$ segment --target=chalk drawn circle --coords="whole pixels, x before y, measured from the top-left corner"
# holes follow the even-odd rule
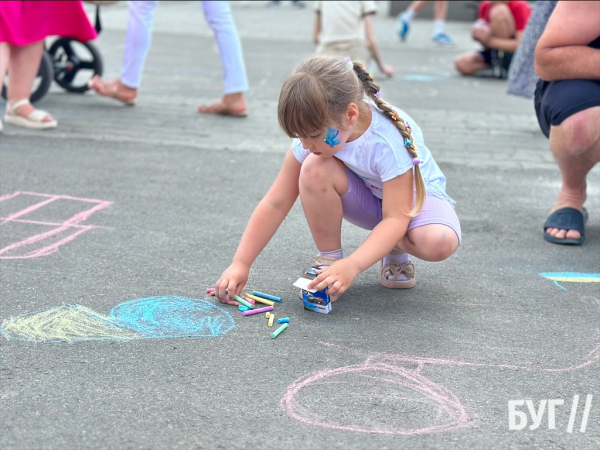
[[[233,317],[225,310],[205,300],[175,296],[162,296],[137,299],[119,304],[111,310],[110,317],[117,321],[120,325],[133,330],[147,337],[157,338],[178,337],[216,337],[229,331],[236,325]]]
[[[292,417],[302,422],[319,427],[365,433],[411,435],[437,433],[472,426],[472,422],[460,401],[450,390],[431,381],[414,370],[382,363],[340,367],[336,369],[323,371],[308,375],[297,380],[287,389],[281,401],[281,407]]]

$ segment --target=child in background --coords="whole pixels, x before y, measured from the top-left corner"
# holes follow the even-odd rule
[[[482,1],[478,8],[478,19],[472,28],[472,38],[480,43],[485,48],[481,51],[467,52],[458,56],[455,61],[455,67],[463,75],[469,76],[473,75],[485,77],[506,78],[512,58],[518,47],[531,13],[531,8],[527,1]]]
[[[313,36],[313,40],[317,48],[317,55],[323,56],[340,57],[348,56],[351,60],[360,62],[368,68],[372,58],[377,65],[380,72],[387,77],[393,76],[394,72],[393,67],[384,64],[373,32],[373,25],[372,16],[376,11],[375,1],[316,1],[315,6],[315,22]]]
[[[452,39],[444,31],[448,8],[448,1],[434,1],[434,27],[431,39],[433,43],[441,45],[453,45],[454,43]],[[405,11],[398,15],[399,26],[398,33],[401,41],[405,41],[410,30],[410,26],[413,19],[424,6],[431,2],[430,1],[422,0],[413,1]]]
[[[445,178],[424,143],[422,132],[415,122],[404,112],[387,104],[381,97],[378,86],[360,63],[344,58],[313,57],[307,60],[285,81],[279,97],[278,118],[285,133],[293,139],[280,171],[271,187],[253,212],[231,264],[215,284],[215,295],[224,303],[239,304],[232,300],[234,294],[239,295],[247,281],[251,265],[272,237],[300,195],[305,215],[318,251],[312,266],[321,272],[308,288],[320,290],[327,288],[333,301],[348,289],[358,274],[381,260],[379,282],[387,288],[398,289],[415,287],[415,271],[408,254],[429,261],[441,261],[451,256],[458,248],[461,234],[459,221],[453,208],[453,202],[445,192]],[[342,218],[371,232],[364,242],[350,255],[344,258],[341,243]]]

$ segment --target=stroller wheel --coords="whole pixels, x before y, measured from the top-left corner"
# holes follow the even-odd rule
[[[54,77],[54,69],[52,59],[48,53],[44,50],[36,78],[34,80],[31,93],[30,100],[32,103],[37,101],[46,95],[51,85],[52,80]],[[5,100],[7,97],[7,82],[4,82],[2,86],[2,96]]]
[[[57,83],[66,90],[72,92],[81,93],[85,92],[89,89],[88,82],[96,75],[102,76],[103,68],[101,55],[93,44],[70,38],[59,38],[50,47],[49,52],[52,57],[54,66],[54,78]]]

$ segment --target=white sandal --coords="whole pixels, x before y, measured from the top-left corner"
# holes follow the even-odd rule
[[[4,118],[6,123],[26,128],[37,129],[48,129],[57,127],[57,120],[43,121],[44,118],[51,117],[49,113],[45,111],[37,109],[32,112],[29,116],[25,117],[16,114],[16,111],[19,107],[30,104],[29,99],[23,99],[11,105],[7,103],[7,109]]]

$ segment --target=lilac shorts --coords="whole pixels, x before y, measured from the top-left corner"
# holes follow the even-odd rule
[[[346,167],[349,182],[348,191],[341,197],[344,215],[344,219],[364,229],[371,230],[382,220],[382,200],[374,196],[358,175]],[[450,202],[439,198],[428,192],[422,209],[418,216],[411,218],[408,228],[408,232],[414,228],[431,224],[444,224],[454,230],[460,242],[461,238],[461,230],[459,220]]]

